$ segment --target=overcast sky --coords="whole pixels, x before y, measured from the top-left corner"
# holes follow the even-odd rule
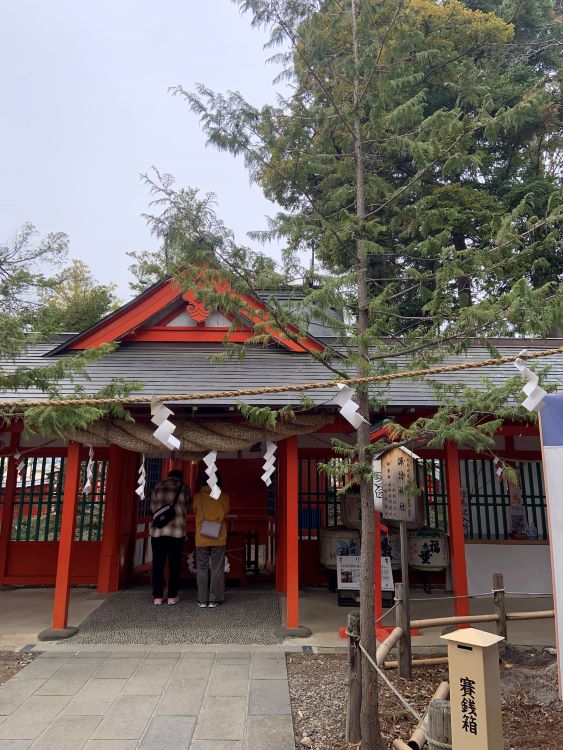
[[[71,255],[86,261],[101,282],[116,281],[122,299],[130,298],[127,250],[155,248],[156,240],[150,236],[140,214],[147,209],[149,197],[138,176],[153,165],[176,176],[178,183],[217,193],[220,217],[235,231],[239,241],[246,242],[245,232],[266,226],[264,217],[276,211],[255,186],[251,188],[242,160],[206,147],[199,125],[185,103],[168,93],[168,87],[180,83],[189,90],[198,81],[218,90],[237,89],[255,104],[275,100],[272,82],[276,71],[266,63],[265,34],[250,28],[250,23],[229,0],[0,0],[0,238],[7,241],[24,221],[32,221],[42,233],[61,230],[70,236]]]

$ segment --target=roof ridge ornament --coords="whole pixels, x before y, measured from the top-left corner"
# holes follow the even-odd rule
[[[186,309],[191,318],[192,318],[198,323],[204,323],[210,313],[206,308],[203,302],[198,299],[192,289],[183,295],[183,298],[187,303]]]

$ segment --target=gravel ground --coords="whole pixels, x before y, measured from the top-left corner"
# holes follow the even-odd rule
[[[290,690],[297,749],[310,748],[314,750],[346,750],[358,747],[345,745],[345,728],[347,658],[345,654],[289,654],[287,658]],[[508,663],[501,671],[503,689],[503,721],[506,750],[558,750],[562,747],[563,729],[563,706],[556,698],[556,676],[553,664],[534,668],[529,665],[523,667]],[[413,681],[409,682],[398,677],[396,670],[391,670],[387,673],[401,692],[421,715],[425,711],[434,691],[442,679],[447,679],[447,670],[440,667],[415,668]],[[389,749],[394,738],[399,737],[406,741],[414,728],[414,720],[384,685],[380,689],[379,701],[382,733]]]
[[[21,653],[9,651],[0,651],[0,684],[5,682],[26,666],[38,656],[34,653]]]

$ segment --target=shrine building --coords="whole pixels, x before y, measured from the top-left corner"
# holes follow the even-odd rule
[[[72,395],[77,385],[94,394],[115,378],[140,382],[143,387],[131,394],[144,397],[219,391],[217,398],[168,402],[182,447],[174,456],[154,439],[148,403],[131,405],[132,422],[110,417],[63,438],[24,435],[21,419],[4,426],[0,440],[0,586],[55,586],[53,629],[66,628],[70,586],[87,583],[105,594],[150,579],[151,561],[149,538],[151,489],[172,467],[181,469],[194,492],[201,481],[201,458],[211,450],[218,450],[217,464],[231,502],[227,551],[230,584],[245,587],[256,581],[285,594],[284,623],[290,632],[300,626],[299,587],[334,584],[335,555],[343,554],[342,539],[359,550],[359,533],[335,481],[320,470],[320,465],[334,457],[330,438],[354,441],[354,431],[333,402],[337,387],[307,390],[307,409],[298,392],[230,396],[228,392],[259,387],[324,382],[334,377],[317,357],[335,337],[331,329],[312,323],[308,334],[285,336],[272,325],[269,345],[247,344],[245,358],[219,358],[226,338],[235,343],[250,341],[254,325],[265,316],[267,292],[245,299],[244,311],[235,316],[203,307],[194,291],[184,294],[172,279],[159,282],[87,330],[57,336],[50,342],[31,345],[25,355],[2,368],[47,365],[86,349],[113,342],[116,347],[59,387],[62,395]],[[415,478],[420,489],[421,528],[413,530],[412,584],[451,589],[458,596],[490,590],[492,573],[504,573],[506,586],[520,592],[551,591],[549,539],[538,427],[530,422],[505,424],[495,437],[495,449],[485,454],[449,442],[444,449],[416,448]],[[429,382],[396,380],[385,386],[385,408],[370,415],[374,440],[386,435],[385,418],[405,425],[436,410],[436,396]],[[479,388],[483,377],[499,385],[517,373],[512,364],[440,374],[434,380]],[[238,407],[240,401],[253,406],[296,407],[295,419],[277,421],[276,427],[260,427],[244,420]],[[563,340],[494,339],[490,342],[503,356],[562,346]],[[276,470],[268,488],[261,478],[266,440],[278,443]],[[398,577],[396,546],[392,523],[379,539]],[[445,364],[488,358],[489,349],[476,342],[465,355],[447,357]],[[563,383],[563,354],[541,360],[550,367],[548,382]],[[32,389],[2,394],[2,400],[49,400],[45,393]],[[515,467],[519,478],[518,488],[508,486],[498,469],[499,459]],[[184,579],[192,579],[193,523],[191,519],[185,553]],[[135,494],[143,455],[148,480],[144,499]],[[82,492],[91,445],[93,453],[92,491]],[[468,599],[456,599],[456,614],[468,614]],[[299,303],[288,291],[283,304]]]

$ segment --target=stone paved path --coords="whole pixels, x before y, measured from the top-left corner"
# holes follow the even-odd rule
[[[244,652],[190,651],[186,652],[82,651],[75,654],[53,650],[44,653],[0,688],[0,750],[31,748],[39,750],[113,750],[129,748],[179,750],[295,750],[285,657],[280,651]]]

